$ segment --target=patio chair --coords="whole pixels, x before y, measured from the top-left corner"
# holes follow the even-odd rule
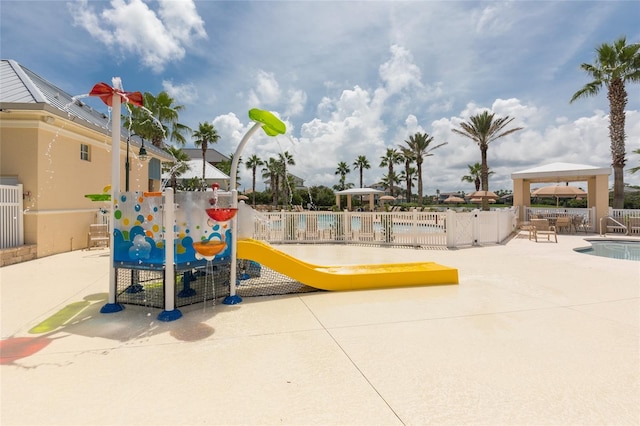
[[[357,233],[357,239],[360,241],[371,241],[375,240],[375,237],[373,221],[373,215],[367,214],[361,216],[360,230]]]
[[[571,231],[572,222],[570,217],[568,216],[560,216],[556,219],[555,226],[558,232],[562,232],[563,228],[569,232]]]
[[[549,221],[546,219],[532,219],[531,224],[533,227],[533,235],[536,242],[538,242],[538,235],[546,235],[548,242],[553,234],[556,244],[557,242],[557,238],[556,227],[549,224]]]
[[[640,217],[629,217],[628,220],[628,234],[640,234]]]
[[[528,238],[529,240],[533,239],[535,228],[531,223],[530,221],[525,221],[520,224],[520,230],[525,231],[528,233]]]
[[[88,249],[95,247],[109,247],[110,237],[109,228],[109,224],[89,224],[88,241]]]
[[[305,217],[306,224],[304,234],[304,240],[316,240],[320,239],[320,231],[318,227],[318,216],[314,214],[310,214]]]

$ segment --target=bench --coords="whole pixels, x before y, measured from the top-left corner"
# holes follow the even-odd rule
[[[109,224],[89,224],[88,243],[88,248],[90,249],[94,247],[109,247],[110,238],[109,231]]]

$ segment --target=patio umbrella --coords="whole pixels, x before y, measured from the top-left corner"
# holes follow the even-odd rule
[[[245,195],[241,195],[243,194],[237,196],[238,201],[239,200],[248,200],[249,198]]]
[[[481,198],[498,199],[499,197],[498,195],[493,192],[489,191],[485,191],[481,190],[482,191],[476,191],[468,195],[472,198]]]
[[[395,197],[388,195],[384,195],[379,198],[380,200],[385,201],[395,200]]]
[[[464,203],[465,201],[464,199],[456,196],[450,196],[443,201],[445,203],[452,203],[450,204],[457,203]]]
[[[579,188],[573,186],[563,185],[552,185],[539,188],[533,191],[531,195],[535,197],[555,197],[557,202],[557,207],[559,204],[559,198],[572,198],[583,197],[587,195],[587,192]]]
[[[482,202],[482,198],[471,198],[470,201],[472,203],[480,203]],[[496,200],[492,198],[491,198],[487,201],[490,203],[496,203]]]

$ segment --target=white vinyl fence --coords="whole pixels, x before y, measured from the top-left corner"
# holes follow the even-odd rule
[[[477,245],[500,243],[509,237],[516,229],[518,213],[516,207],[485,212],[477,210],[470,212],[460,213],[450,210],[443,212],[419,212],[415,210],[407,212],[319,212],[315,211],[293,212],[256,212],[254,238],[273,243],[334,243],[367,244],[424,247],[446,247],[450,248]]]
[[[17,185],[0,185],[0,249],[18,247],[24,244],[23,200],[22,196],[23,192],[23,187],[21,183]]]

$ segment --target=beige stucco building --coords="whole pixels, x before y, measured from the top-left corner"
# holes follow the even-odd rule
[[[100,209],[108,209],[109,203],[92,201],[84,195],[101,193],[111,181],[111,135],[109,117],[71,96],[14,61],[3,59],[0,63],[0,178],[3,185],[22,185],[24,233],[24,243],[37,246],[37,258],[87,247],[89,225],[97,220]],[[126,138],[127,132],[123,130],[120,145],[121,171],[120,182],[124,191],[127,179],[125,164],[128,151],[129,157],[129,190],[150,191],[159,190],[161,185],[161,161],[171,161],[170,156],[161,149],[146,144],[148,159],[143,162],[138,156],[143,141]]]

